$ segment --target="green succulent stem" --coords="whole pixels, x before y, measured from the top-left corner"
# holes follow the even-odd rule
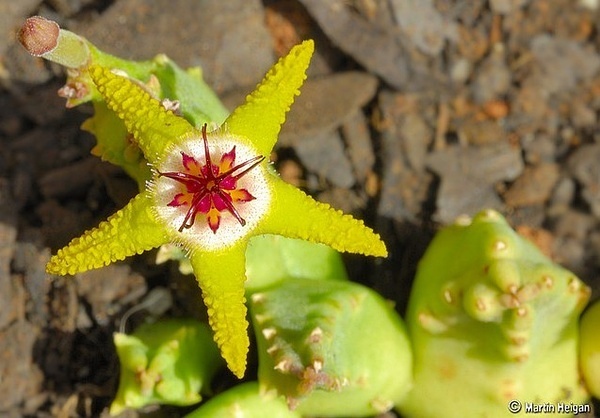
[[[220,358],[218,349],[212,338],[212,333],[206,324],[190,319],[165,319],[158,322],[143,325],[130,335],[115,332],[114,341],[121,366],[119,386],[117,394],[110,408],[111,415],[115,415],[129,408],[137,409],[151,404],[191,405],[202,401],[201,392],[205,392],[217,370],[224,365]]]
[[[600,301],[597,300],[587,308],[582,317],[580,325],[580,363],[583,377],[587,387],[590,392],[595,398],[600,399]]]
[[[461,218],[455,224],[442,229],[433,240],[419,264],[408,307],[407,321],[415,355],[414,387],[398,408],[407,417],[428,417],[437,416],[454,417],[477,416],[512,417],[513,413],[507,407],[512,399],[524,403],[548,402],[554,405],[560,402],[576,404],[586,402],[588,395],[581,382],[578,364],[578,318],[589,297],[590,291],[575,275],[549,260],[534,245],[517,234],[499,213],[489,210],[480,213],[472,219]]]
[[[186,415],[185,418],[263,418],[267,416],[270,418],[301,418],[300,414],[289,409],[284,399],[275,393],[261,393],[257,382],[247,382],[236,386],[218,395],[211,399],[196,410]]]
[[[250,299],[250,311],[256,334],[259,356],[259,384],[263,392],[275,391],[284,396],[292,409],[309,416],[366,416],[385,412],[401,401],[411,386],[412,368],[412,352],[403,322],[387,302],[370,289],[345,280],[326,280],[315,283],[311,280],[287,280],[267,290],[254,293]]]

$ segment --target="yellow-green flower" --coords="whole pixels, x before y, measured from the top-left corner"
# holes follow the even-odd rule
[[[107,68],[92,66],[89,70],[91,77],[107,104],[124,122],[152,169],[153,177],[145,190],[135,197],[121,210],[59,251],[48,263],[47,271],[54,274],[73,274],[105,265],[168,243],[175,243],[186,250],[202,291],[214,337],[231,371],[239,377],[243,376],[249,344],[244,293],[245,269],[245,251],[250,237],[263,234],[275,234],[327,244],[337,250],[386,257],[387,251],[379,236],[359,221],[309,197],[305,193],[281,180],[268,165],[268,157],[275,144],[286,114],[305,78],[305,73],[314,49],[313,41],[305,41],[277,63],[242,106],[238,107],[221,126],[208,132],[206,125],[198,129],[154,99],[138,84]]]

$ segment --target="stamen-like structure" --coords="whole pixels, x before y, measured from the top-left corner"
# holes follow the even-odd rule
[[[181,151],[183,171],[171,172],[159,172],[159,175],[172,179],[184,185],[186,190],[175,195],[168,205],[172,207],[189,206],[188,210],[182,224],[179,228],[179,232],[192,227],[199,212],[205,214],[208,225],[215,234],[220,226],[221,212],[227,210],[243,227],[247,223],[235,207],[234,203],[239,202],[243,203],[256,199],[247,189],[237,189],[237,181],[264,160],[264,156],[255,156],[235,166],[236,150],[235,144],[231,150],[222,155],[219,164],[214,164],[211,159],[206,132],[206,123],[202,128],[202,137],[204,145],[205,164],[199,162],[193,157]]]

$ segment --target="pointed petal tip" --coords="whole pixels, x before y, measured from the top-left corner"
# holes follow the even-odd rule
[[[325,244],[340,252],[348,252],[370,256],[387,257],[388,253],[385,244],[377,234],[362,221],[331,207],[329,204],[318,202],[299,189],[281,180],[276,180],[273,185],[277,197],[269,217],[262,227],[261,232],[268,233]]]
[[[45,266],[46,273],[59,276],[72,275],[94,269],[103,267],[109,264],[109,261],[95,254],[90,255],[77,251],[77,247],[88,241],[84,233],[84,236],[74,239],[65,247],[58,250],[56,254],[52,256]]]
[[[191,252],[190,261],[201,289],[204,303],[207,308],[208,322],[214,333],[213,337],[230,371],[239,379],[245,375],[247,357],[249,350],[250,342],[248,334],[247,309],[245,303],[245,252],[247,243],[239,243],[225,251],[201,252]]]
[[[227,318],[227,313],[222,312],[223,308],[219,308],[220,312],[215,311],[215,309],[208,308],[209,314],[209,324],[214,332],[214,339],[228,368],[234,375],[240,379],[244,377],[246,369],[247,358],[249,350],[249,340],[247,328],[247,322],[241,317],[231,322],[231,318]],[[214,305],[205,298],[204,301],[207,307]],[[246,311],[243,303],[241,312],[245,315]]]
[[[275,144],[286,115],[295,99],[300,93],[300,89],[306,78],[306,72],[308,68],[315,48],[314,41],[308,40],[293,47],[287,55],[281,58],[268,72],[262,81],[252,93],[247,96],[246,103],[235,109],[226,121],[225,125],[230,133],[248,138],[257,149],[259,155],[269,155]]]
[[[369,227],[365,225],[363,221],[355,218],[350,215],[337,212],[350,224],[343,227],[349,235],[344,239],[341,234],[337,234],[328,245],[339,251],[361,254],[367,256],[388,258],[388,251],[386,245],[379,235]]]
[[[69,269],[60,261],[60,257],[57,255],[53,255],[47,263],[45,269],[46,273],[59,276],[70,274]]]
[[[315,46],[314,40],[310,39],[307,39],[292,48],[291,52],[295,52],[297,56],[303,54],[307,54],[311,56],[314,52]]]
[[[127,257],[158,247],[166,242],[166,238],[163,227],[157,223],[149,209],[150,202],[145,194],[139,194],[130,201],[127,205],[94,228],[86,231],[79,237],[75,238],[66,246],[58,250],[48,263],[46,269],[48,273],[57,275],[74,274],[102,267],[114,262],[123,260]]]
[[[386,245],[383,241],[379,235],[373,232],[374,237],[374,241],[370,247],[370,251],[367,255],[378,257],[387,258],[389,254]]]
[[[227,359],[226,358],[227,365],[229,369],[238,379],[242,379],[244,377],[246,368],[246,361],[234,361],[237,359],[232,359],[231,361]]]

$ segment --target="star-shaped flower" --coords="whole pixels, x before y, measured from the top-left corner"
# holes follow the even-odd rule
[[[242,106],[238,107],[221,126],[209,133],[205,124],[199,129],[163,106],[136,83],[104,67],[93,66],[89,68],[90,76],[109,107],[124,121],[152,169],[153,177],[146,189],[135,197],[123,208],[98,226],[72,241],[48,261],[47,272],[55,274],[73,274],[105,265],[168,243],[175,243],[186,249],[201,289],[215,339],[231,371],[240,378],[244,374],[249,343],[244,293],[245,269],[245,251],[250,237],[263,234],[275,234],[327,244],[337,250],[377,256],[387,256],[386,247],[377,234],[357,220],[313,199],[297,188],[281,180],[268,164],[267,158],[274,146],[286,114],[306,77],[305,73],[314,49],[313,41],[305,41],[277,63]]]

